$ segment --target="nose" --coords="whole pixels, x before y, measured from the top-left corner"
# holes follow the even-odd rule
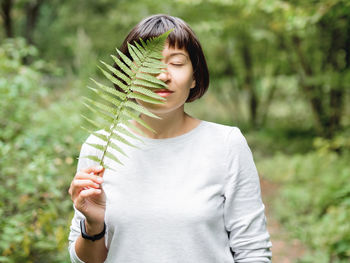
[[[161,80],[166,83],[169,79],[170,77],[169,72],[165,69],[163,70],[162,71],[162,72],[156,76],[159,80]]]

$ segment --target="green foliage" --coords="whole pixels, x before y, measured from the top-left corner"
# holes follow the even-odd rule
[[[73,176],[77,161],[72,156],[77,158],[83,135],[79,127],[81,118],[74,113],[80,109],[69,101],[76,98],[78,94],[73,92],[64,94],[67,100],[51,103],[51,89],[44,85],[48,67],[40,67],[49,64],[36,58],[36,49],[25,44],[22,39],[7,40],[0,48],[0,71],[1,107],[0,166],[1,185],[0,192],[0,255],[0,262],[8,262],[12,263],[23,262],[68,262],[67,249],[67,238],[72,206],[67,193],[67,188]],[[32,56],[32,64],[23,64],[23,57]]]
[[[332,140],[327,140],[319,138],[315,140],[316,150],[304,155],[297,154],[290,156],[279,154],[272,158],[264,161],[259,162],[259,170],[265,176],[283,185],[276,200],[274,209],[280,220],[289,230],[295,237],[300,239],[307,245],[315,251],[314,258],[316,254],[319,262],[348,262],[350,258],[350,226],[349,222],[350,210],[350,189],[349,185],[350,177],[350,170],[349,166],[350,154],[350,142],[349,137],[344,134],[339,136]],[[304,262],[309,262],[306,258]],[[320,260],[324,257],[324,261]]]
[[[170,32],[169,31],[159,36],[151,39],[144,42],[141,38],[139,45],[136,41],[134,46],[128,42],[128,51],[132,59],[131,59],[117,49],[120,58],[113,56],[112,57],[119,70],[103,62],[102,63],[111,73],[100,68],[105,77],[120,89],[118,90],[106,86],[94,80],[99,89],[90,88],[103,100],[103,103],[97,102],[88,98],[84,99],[86,107],[96,114],[96,117],[101,117],[96,121],[84,116],[83,117],[98,130],[103,130],[107,135],[85,129],[95,136],[104,141],[103,145],[95,144],[88,144],[102,152],[102,157],[90,156],[82,156],[99,163],[106,168],[113,169],[105,164],[104,159],[106,157],[121,164],[119,160],[110,150],[111,148],[125,154],[116,144],[112,142],[112,139],[128,145],[132,145],[129,141],[119,135],[124,135],[134,138],[138,138],[120,125],[121,124],[140,131],[136,126],[129,121],[131,119],[135,120],[139,124],[152,131],[154,130],[137,115],[142,114],[155,118],[159,118],[132,99],[134,99],[155,104],[163,104],[165,99],[151,90],[158,89],[168,89],[165,83],[154,76],[166,68],[166,65],[160,61],[166,40]]]
[[[276,116],[285,118],[294,113],[294,102],[301,106],[301,122],[307,121],[318,127],[319,135],[332,137],[349,119],[345,113],[349,106],[345,103],[349,96],[349,27],[349,2],[344,0],[302,1],[272,0],[267,1],[245,0],[234,1],[220,0],[211,1],[203,0],[174,1],[166,0],[159,2],[152,0],[118,1],[104,0],[97,3],[90,1],[31,1],[14,1],[12,13],[14,35],[23,35],[33,40],[46,59],[54,60],[77,73],[83,82],[94,73],[93,61],[98,57],[105,59],[106,51],[118,46],[132,26],[146,16],[157,13],[165,13],[181,17],[193,27],[201,40],[208,60],[212,82],[211,88],[225,105],[226,113],[230,115],[230,122],[247,123],[254,127],[264,126],[267,120]],[[283,111],[279,109],[281,105],[288,105]],[[298,94],[288,91],[297,88]],[[33,13],[34,7],[38,7],[37,12]],[[32,28],[27,32],[26,27]],[[33,19],[37,23],[30,23]]]
[[[33,57],[37,56],[37,51],[35,47],[26,45],[24,39],[10,39],[5,41],[0,47],[0,92],[1,96],[0,105],[1,110],[0,113],[0,141],[7,142],[12,140],[21,134],[32,117],[32,113],[35,108],[41,99],[46,95],[47,91],[41,84],[42,72],[44,64],[43,61],[37,60],[32,65],[24,65],[23,60],[29,56]]]
[[[72,211],[72,204],[67,191],[75,172],[79,151],[84,134],[79,127],[81,118],[72,112],[80,111],[72,102],[79,94],[73,93],[64,95],[71,100],[51,104],[48,108],[36,108],[32,113],[36,115],[31,121],[26,123],[27,128],[22,134],[10,143],[0,145],[0,170],[2,185],[0,192],[0,232],[4,234],[0,238],[0,255],[4,257],[0,262],[9,262],[13,263],[22,262],[69,262],[67,251],[67,239]]]

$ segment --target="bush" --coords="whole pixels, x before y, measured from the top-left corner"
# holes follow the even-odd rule
[[[47,75],[40,69],[44,62],[35,59],[35,48],[26,46],[22,40],[11,40],[0,46],[0,75],[5,77],[0,78],[1,102],[0,170],[2,186],[0,190],[0,262],[68,262],[67,239],[72,211],[72,205],[67,190],[75,171],[76,161],[84,135],[80,128],[80,109],[77,103],[71,103],[78,95],[79,90],[66,93],[64,99],[52,103],[44,108],[41,102],[48,99],[50,89],[43,85],[43,78]],[[24,65],[23,60],[28,54],[32,55],[33,63]]]
[[[350,225],[349,221],[350,215],[350,169],[349,165],[350,155],[350,141],[347,136],[343,135],[332,140],[318,139],[315,140],[316,150],[303,155],[297,154],[290,156],[279,154],[272,158],[258,163],[259,169],[265,176],[273,180],[281,183],[280,196],[276,199],[275,206],[275,211],[280,220],[296,237],[300,239],[314,251],[313,260],[309,261],[306,257],[303,262],[314,262],[316,255],[317,262],[349,262],[350,256]]]
[[[27,46],[23,39],[9,39],[11,40],[6,40],[2,46],[0,46],[0,76],[5,76],[0,78],[0,92],[1,96],[0,105],[1,109],[0,118],[0,130],[1,128],[0,140],[4,142],[11,141],[25,129],[35,111],[38,101],[47,94],[47,90],[41,85],[42,73],[39,71],[42,64],[39,60],[30,65],[24,65],[23,60],[29,56],[35,57],[37,54],[37,50],[32,46]]]

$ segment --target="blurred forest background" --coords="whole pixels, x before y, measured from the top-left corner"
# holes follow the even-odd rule
[[[73,214],[72,203],[67,191],[75,172],[80,147],[87,135],[80,127],[82,120],[80,114],[85,111],[80,100],[82,95],[92,96],[85,87],[92,84],[89,77],[103,78],[97,67],[100,59],[112,64],[111,57],[130,29],[144,17],[157,13],[164,13],[180,17],[189,23],[199,37],[206,54],[211,74],[210,90],[202,99],[188,105],[187,110],[198,118],[240,127],[251,146],[262,181],[264,197],[269,211],[268,221],[275,220],[290,242],[299,241],[304,251],[285,262],[306,262],[330,263],[349,262],[350,258],[350,59],[350,0],[165,0],[161,1],[149,0],[75,0],[1,0],[0,13],[0,208],[0,262],[68,262],[67,243],[70,221]]]

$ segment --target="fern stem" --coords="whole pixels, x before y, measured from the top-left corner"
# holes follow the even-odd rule
[[[120,116],[121,110],[121,109],[127,100],[127,95],[122,102],[120,104],[117,109],[115,117],[114,117],[112,126],[108,132],[109,132],[107,143],[104,151],[100,161],[100,165],[104,166],[104,158],[110,143],[113,132],[113,131],[115,127],[118,122]],[[127,92],[130,93],[130,91]]]

